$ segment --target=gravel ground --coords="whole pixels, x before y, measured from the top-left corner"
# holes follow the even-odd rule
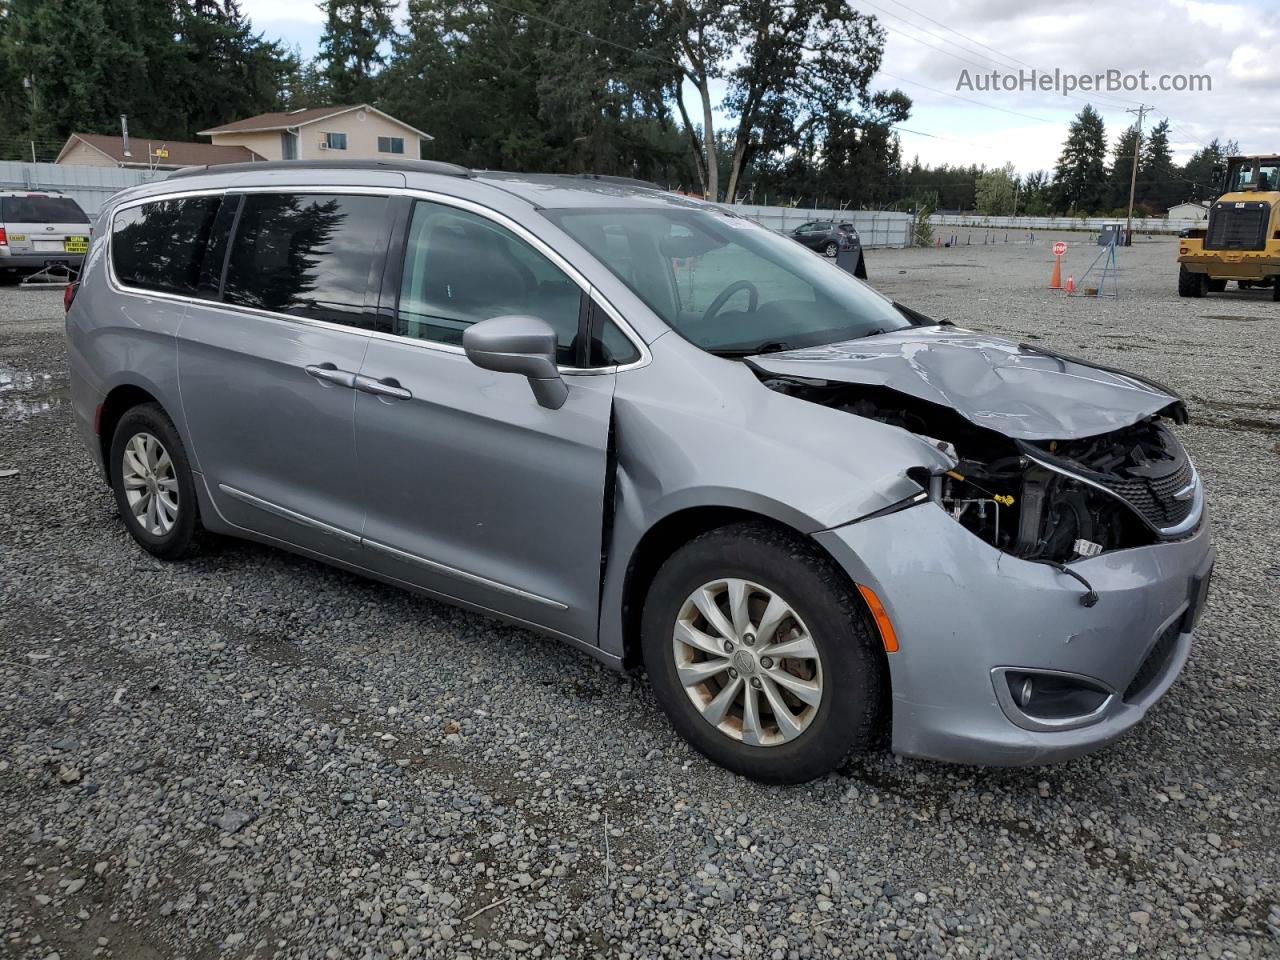
[[[803,788],[760,787],[707,764],[674,736],[641,677],[618,676],[555,642],[256,545],[222,541],[182,566],[158,563],[132,545],[72,432],[58,293],[0,290],[0,467],[21,471],[0,481],[0,929],[10,957],[165,957],[921,957],[1280,956],[1280,859],[1276,855],[1280,548],[1275,483],[1280,465],[1280,308],[1261,291],[1179,301],[1171,240],[1147,242],[1121,252],[1120,301],[1070,300],[1046,290],[1051,258],[1044,236],[1036,243],[869,253],[872,283],[931,314],[1134,369],[1182,389],[1195,421],[1182,431],[1207,481],[1221,560],[1200,639],[1182,679],[1138,731],[1103,753],[1052,768],[988,771],[873,755]],[[1079,278],[1095,252],[1076,234],[1067,267]]]

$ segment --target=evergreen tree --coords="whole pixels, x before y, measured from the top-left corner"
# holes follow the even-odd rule
[[[1108,173],[1109,191],[1107,205],[1115,210],[1127,208],[1138,136],[1138,130],[1136,124],[1125,129],[1113,146],[1111,165]]]
[[[1049,214],[1052,208],[1053,192],[1054,188],[1046,171],[1036,171],[1026,176],[1019,205],[1021,212],[1029,216],[1043,216]]]
[[[1170,198],[1180,192],[1180,184],[1176,182],[1176,170],[1172,157],[1169,141],[1169,123],[1167,119],[1155,125],[1144,139],[1138,171],[1139,193],[1145,205],[1155,213],[1163,213],[1172,202]]]
[[[1183,199],[1204,200],[1213,198],[1218,192],[1215,168],[1224,167],[1226,159],[1230,154],[1216,137],[1190,158],[1182,171],[1180,184],[1185,195]]]
[[[317,61],[335,103],[348,104],[373,101],[377,99],[376,75],[384,62],[383,46],[393,37],[392,0],[325,0],[326,27],[321,39]]]
[[[182,55],[180,77],[169,87],[172,99],[179,100],[182,108],[181,131],[174,129],[172,135],[185,135],[193,139],[198,131],[283,106],[283,91],[287,79],[296,68],[296,61],[280,44],[267,41],[260,35],[255,35],[235,0],[194,0],[178,4],[178,45]]]
[[[1105,128],[1101,115],[1089,104],[1072,121],[1055,173],[1058,208],[1065,212],[1092,212],[1104,207],[1108,195],[1106,162],[1107,146]]]

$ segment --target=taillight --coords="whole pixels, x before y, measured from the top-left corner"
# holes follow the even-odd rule
[[[65,287],[63,296],[64,312],[66,312],[70,309],[78,288],[79,281],[73,281]]]
[[[4,246],[8,244],[7,238],[7,234],[5,228],[0,227],[0,246]]]

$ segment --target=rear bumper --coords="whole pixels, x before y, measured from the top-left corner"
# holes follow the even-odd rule
[[[39,270],[51,263],[62,263],[76,271],[80,270],[84,258],[84,254],[60,254],[52,252],[44,253],[0,255],[0,270]]]
[[[1203,238],[1183,238],[1180,242],[1178,262],[1191,273],[1203,273],[1213,278],[1260,280],[1280,274],[1280,241],[1274,240],[1268,241],[1265,249],[1250,251],[1228,250],[1204,250]]]
[[[930,503],[816,535],[855,580],[875,589],[896,629],[900,650],[888,656],[892,687],[892,746],[898,754],[983,765],[1033,765],[1065,760],[1106,746],[1135,726],[1178,677],[1193,644],[1190,613],[1199,581],[1207,575],[1214,557],[1205,522],[1189,539],[1115,552],[1071,564],[1100,595],[1094,607],[1082,606],[1083,586],[1045,564],[1028,563],[998,552],[967,531]],[[1032,729],[997,685],[1004,681],[1000,668],[1085,677],[1111,694],[1104,707],[1069,729]]]

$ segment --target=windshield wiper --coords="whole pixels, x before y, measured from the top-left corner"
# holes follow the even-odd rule
[[[896,301],[892,301],[892,305],[896,309],[914,325],[919,326],[943,325],[954,326],[953,322],[947,319],[934,319]]]
[[[707,350],[708,352],[716,356],[728,358],[739,358],[772,353],[782,352],[792,349],[790,345],[782,341],[771,340],[751,347],[743,348],[720,348]]]

